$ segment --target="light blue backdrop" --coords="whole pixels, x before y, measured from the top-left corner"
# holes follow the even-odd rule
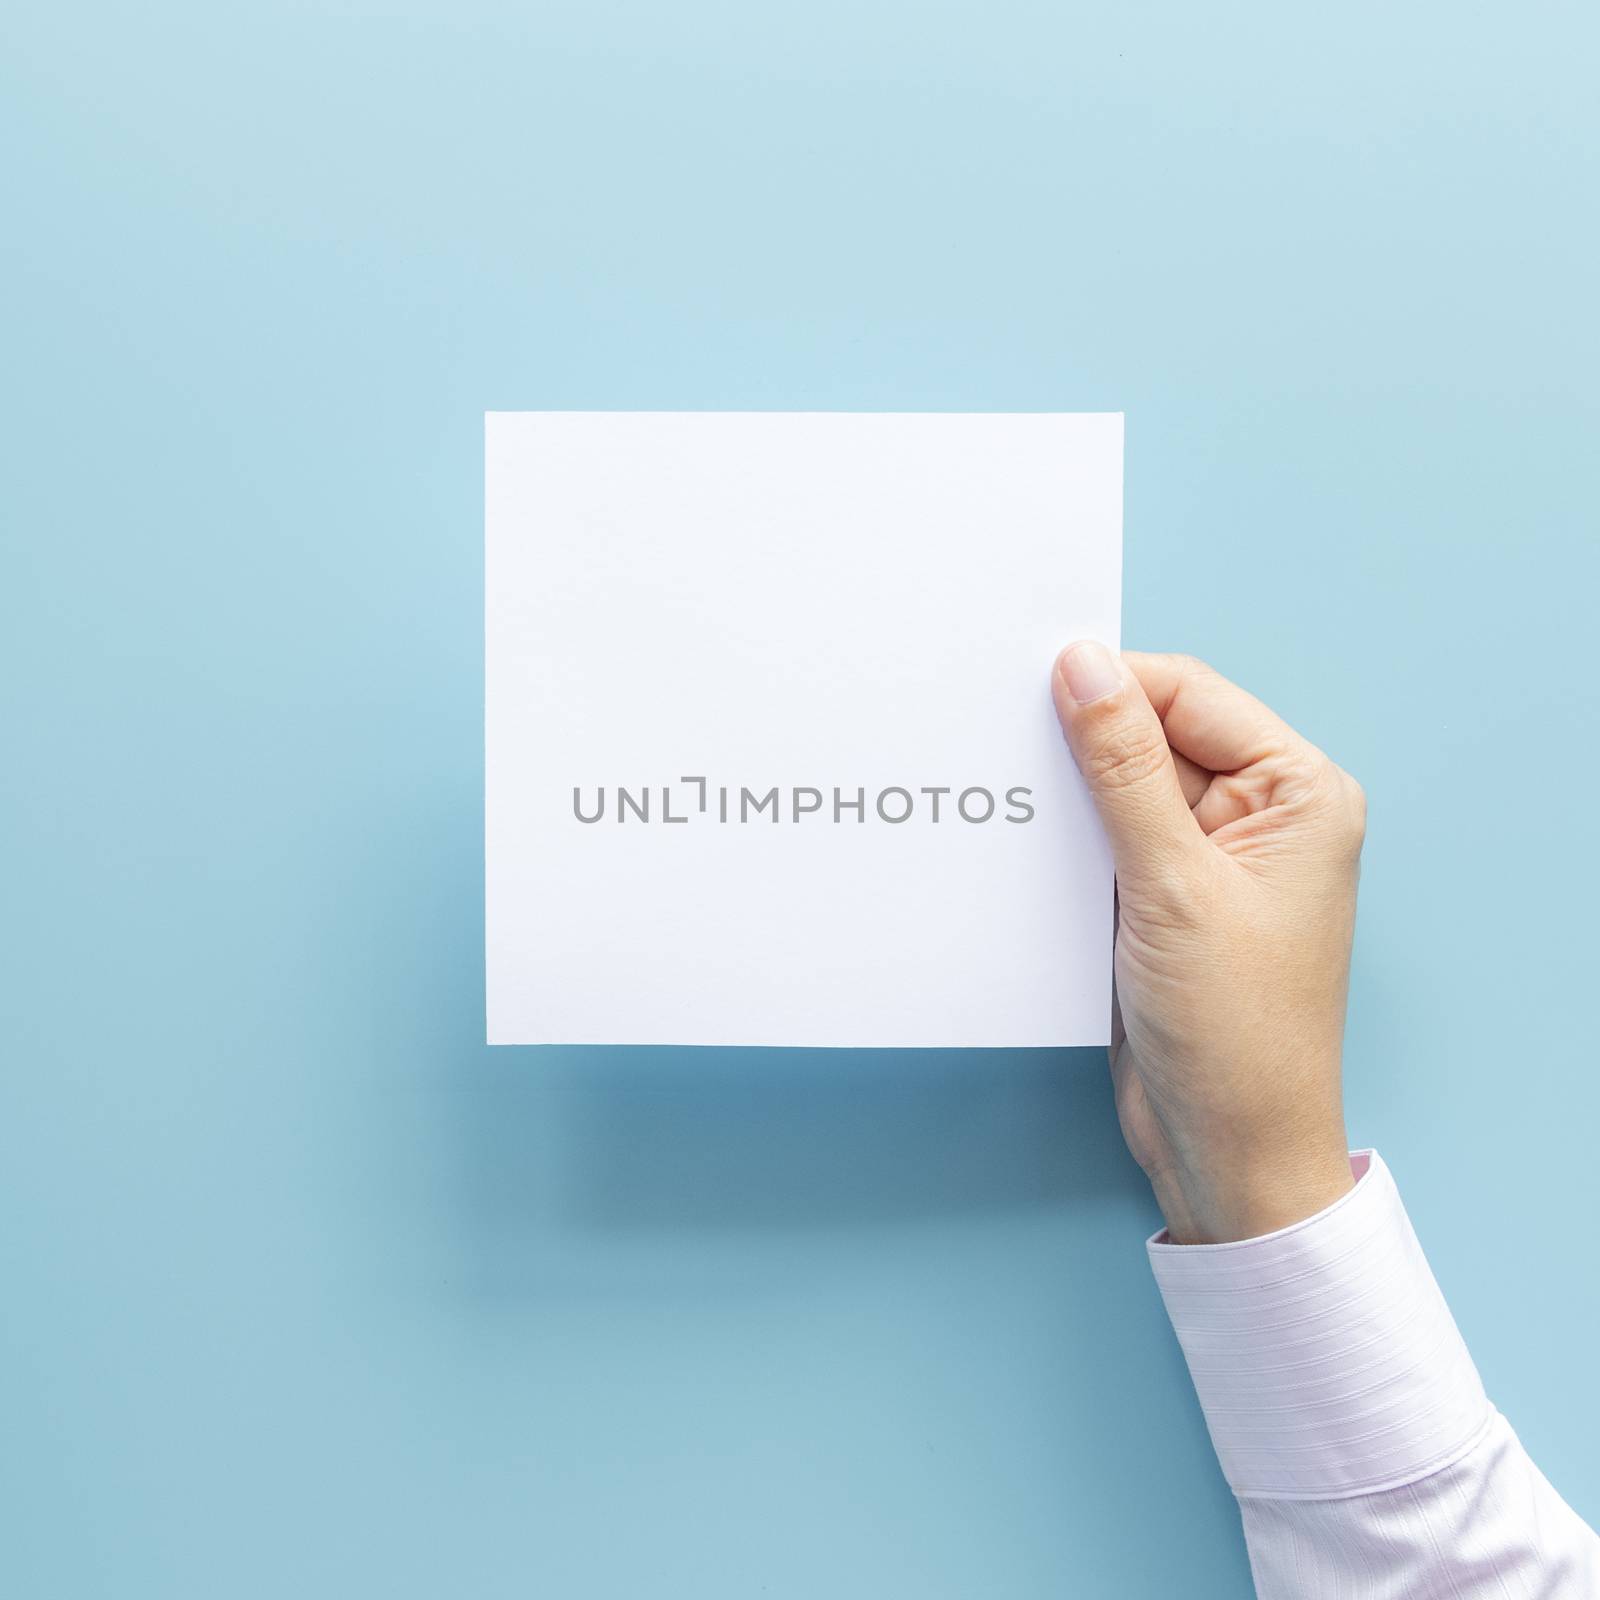
[[[1097,1056],[487,1051],[481,1001],[481,412],[504,407],[1127,410],[1127,637],[1197,651],[1261,691],[1368,783],[1373,811],[1349,1055],[1351,1129],[1388,1155],[1493,1393],[1578,1509],[1598,1517],[1595,1052],[1597,429],[1595,12],[1591,6],[1230,6],[814,0],[807,3],[51,6],[30,0],[0,22],[1,356],[0,791],[0,1590],[21,1600],[501,1596],[812,1600],[1244,1595],[1237,1527],[1141,1253],[1153,1210],[1118,1141]]]

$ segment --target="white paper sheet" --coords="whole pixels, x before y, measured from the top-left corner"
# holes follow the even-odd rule
[[[1104,840],[1055,722],[1047,681],[1056,650],[1078,636],[1119,644],[1122,447],[1121,415],[490,413],[486,419],[486,608],[487,1006],[490,1043],[673,1043],[818,1046],[1044,1046],[1106,1043],[1109,1027],[1113,878]]]

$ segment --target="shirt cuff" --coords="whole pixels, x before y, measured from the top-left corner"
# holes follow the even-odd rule
[[[1270,1235],[1221,1245],[1173,1245],[1158,1233],[1147,1245],[1154,1273],[1189,1367],[1223,1471],[1237,1496],[1304,1499],[1344,1498],[1394,1488],[1442,1469],[1471,1450],[1493,1417],[1483,1386],[1421,1250],[1388,1169],[1374,1150],[1351,1154],[1355,1186],[1322,1212]]]

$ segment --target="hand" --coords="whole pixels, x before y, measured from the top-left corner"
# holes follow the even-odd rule
[[[1095,642],[1081,642],[1060,654],[1051,681],[1058,714],[1108,834],[1116,867],[1119,906],[1111,1064],[1119,1117],[1128,1147],[1150,1178],[1174,1243],[1216,1242],[1257,1236],[1314,1214],[1352,1187],[1342,1109],[1341,1050],[1365,801],[1358,784],[1255,699],[1200,662],[1174,655],[1114,654]]]

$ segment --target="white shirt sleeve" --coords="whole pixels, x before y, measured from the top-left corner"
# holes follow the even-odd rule
[[[1355,1188],[1325,1210],[1280,1232],[1229,1244],[1178,1246],[1158,1235],[1147,1245],[1156,1278],[1191,1371],[1223,1471],[1239,1501],[1259,1600],[1592,1600],[1600,1595],[1600,1542],[1550,1487],[1489,1401],[1414,1234],[1390,1173],[1375,1151],[1352,1155]]]

